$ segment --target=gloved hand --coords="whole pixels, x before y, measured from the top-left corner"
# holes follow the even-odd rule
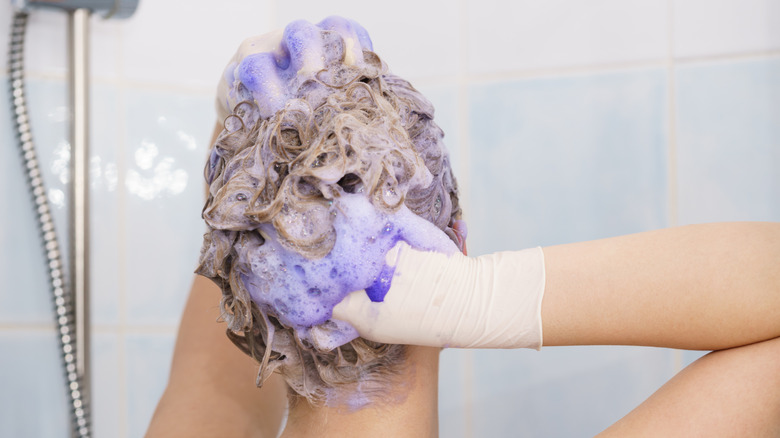
[[[383,302],[371,302],[364,291],[353,292],[334,308],[333,318],[351,323],[363,337],[377,342],[442,347],[483,348],[542,348],[541,306],[545,283],[544,256],[540,247],[510,252],[503,252],[475,257],[468,257],[458,253],[450,255],[415,250],[401,241],[386,256],[387,265],[396,267],[391,286]]]

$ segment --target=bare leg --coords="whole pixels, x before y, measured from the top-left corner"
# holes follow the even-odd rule
[[[748,346],[714,352],[703,357],[678,374],[642,404],[614,425],[602,433],[599,437],[719,437],[780,437],[780,337]]]
[[[545,248],[547,279],[542,310],[544,345],[583,345],[606,344],[641,345],[704,350],[720,350],[780,337],[780,223],[724,223],[681,227],[607,239]]]
[[[780,256],[780,223],[733,223],[689,226],[594,241],[544,248],[547,279],[542,310],[544,345],[624,344],[707,350],[719,350],[702,358],[679,374],[645,402],[600,436],[727,437],[780,437]]]
[[[159,403],[147,432],[147,437],[221,437],[240,436],[275,437],[280,427],[287,402],[287,386],[280,376],[273,375],[260,390],[254,385],[258,367],[254,360],[243,353],[230,342],[225,334],[225,323],[216,323],[220,313],[218,305],[221,291],[209,280],[199,276],[195,279],[180,325],[168,385]]]

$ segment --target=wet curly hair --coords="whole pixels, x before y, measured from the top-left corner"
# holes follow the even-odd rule
[[[294,328],[283,325],[272,307],[254,303],[241,276],[251,271],[244,253],[265,243],[257,228],[262,224],[273,224],[282,245],[312,260],[328,255],[336,239],[328,202],[345,193],[364,193],[376,209],[391,213],[405,204],[412,212],[436,225],[458,243],[452,224],[461,217],[457,187],[442,140],[444,134],[434,121],[434,106],[407,81],[390,73],[375,52],[364,50],[365,66],[345,65],[338,56],[312,78],[299,84],[294,98],[287,101],[283,109],[267,119],[261,118],[252,99],[237,103],[212,148],[205,172],[210,191],[202,214],[210,229],[206,232],[197,273],[212,279],[222,290],[221,308],[230,341],[259,362],[258,386],[275,371],[281,373],[293,392],[315,404],[342,403],[337,394],[359,391],[365,400],[377,400],[390,379],[401,370],[406,356],[406,346],[377,343],[360,338],[326,351],[301,338]],[[316,218],[301,226],[300,217]]]

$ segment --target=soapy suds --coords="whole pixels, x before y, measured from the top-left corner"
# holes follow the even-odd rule
[[[329,214],[334,216],[333,226],[337,235],[334,247],[324,258],[312,260],[280,244],[278,233],[271,224],[261,224],[259,228],[262,238],[256,237],[238,258],[251,267],[252,272],[243,274],[243,280],[254,302],[276,312],[279,323],[296,329],[301,338],[323,349],[333,349],[359,336],[348,324],[339,323],[339,329],[329,331],[333,339],[313,339],[310,335],[310,328],[326,323],[331,317],[333,307],[352,291],[364,290],[373,301],[382,301],[390,287],[393,271],[385,262],[385,254],[401,239],[415,248],[451,254],[458,250],[454,243],[440,230],[402,205],[396,212],[386,213],[377,210],[362,193],[342,195],[333,202]]]
[[[328,84],[339,86],[354,78],[358,72],[376,68],[372,64],[366,62],[364,54],[369,53],[371,57],[373,48],[369,35],[363,27],[351,20],[333,16],[325,19],[316,25],[302,20],[292,22],[282,31],[276,31],[245,41],[227,66],[219,85],[218,96],[225,96],[218,103],[219,116],[224,119],[238,103],[245,101],[255,101],[261,118],[269,118],[284,107],[287,101],[296,97],[299,89],[306,81],[323,80]],[[335,63],[341,64],[342,68],[334,71],[323,70],[326,66]]]
[[[226,124],[213,147],[204,172],[210,194],[202,214],[210,230],[205,236],[198,273],[213,279],[223,289],[222,308],[231,341],[260,362],[259,384],[275,370],[282,374],[292,389],[312,402],[343,403],[356,408],[385,395],[388,380],[404,361],[405,347],[364,341],[349,324],[331,319],[333,307],[350,291],[365,290],[371,300],[382,301],[392,284],[393,268],[385,263],[385,254],[400,239],[419,249],[451,253],[465,247],[465,228],[459,218],[457,190],[442,141],[443,134],[433,121],[433,106],[406,81],[391,74],[373,51],[367,32],[354,21],[332,16],[316,25],[302,21],[292,23],[284,30],[246,41],[228,66],[219,87],[218,109]]]

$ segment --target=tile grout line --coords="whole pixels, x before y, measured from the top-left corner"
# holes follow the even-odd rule
[[[468,0],[458,0],[459,15],[458,26],[460,30],[459,45],[460,59],[458,71],[456,78],[457,84],[458,122],[458,147],[460,158],[458,169],[460,177],[460,189],[462,196],[462,208],[467,212],[464,216],[468,216],[470,201],[470,170],[468,165],[470,153],[469,84],[468,68],[469,54],[468,48],[469,40],[468,11]],[[462,357],[462,372],[464,405],[462,406],[464,427],[464,437],[469,438],[474,437],[473,388],[473,375],[472,352],[466,349],[466,353]]]
[[[129,80],[124,78],[92,77],[91,84],[110,85],[121,87],[132,88],[144,91],[149,91],[168,92],[197,95],[201,96],[213,94],[213,87],[204,85],[203,86],[195,85],[188,86],[179,84],[160,82],[154,82],[138,80]],[[33,72],[31,73],[25,72],[25,80],[40,81],[67,81],[67,77],[63,74],[42,72],[37,73]],[[7,78],[8,74],[7,68],[0,72],[0,77]]]
[[[466,77],[469,82],[483,83],[546,78],[564,76],[602,74],[616,73],[641,69],[666,67],[669,62],[668,56],[665,60],[623,62],[562,66],[543,68],[535,68],[485,73],[470,74],[466,73]],[[93,79],[93,83],[121,86],[147,91],[160,91],[192,94],[205,96],[213,94],[213,87],[205,85],[201,86],[195,85],[189,86],[171,83],[98,77]],[[780,50],[765,50],[751,52],[717,55],[707,55],[675,58],[672,56],[673,62],[678,65],[691,65],[716,62],[736,62],[780,57]],[[412,82],[419,85],[440,84],[444,82],[458,82],[460,75],[455,77],[444,75],[409,77]],[[26,73],[26,79],[39,80],[66,80],[65,75],[58,73],[36,72]],[[3,72],[4,77],[8,75],[7,68]]]
[[[458,126],[458,150],[461,157],[458,170],[459,174],[462,209],[468,214],[470,201],[470,176],[469,167],[465,164],[469,162],[470,149],[469,108],[469,94],[468,89],[469,85],[468,68],[468,29],[466,16],[467,14],[467,0],[459,0],[459,16],[460,14],[459,27],[461,28],[459,44],[460,48],[460,60],[458,72],[456,77],[457,89],[457,104],[458,110],[457,114]]]
[[[470,349],[465,349],[462,359],[462,376],[466,382],[464,385],[464,396],[465,402],[464,411],[464,429],[466,438],[472,438],[476,436],[474,433],[474,392],[474,350]]]
[[[676,116],[675,79],[674,38],[674,0],[668,0],[669,10],[668,46],[667,69],[667,133],[668,137],[667,156],[668,172],[667,189],[668,201],[667,205],[669,226],[677,226],[679,221],[678,216],[677,204],[678,196],[677,189],[678,179],[677,158],[676,160],[677,148]]]
[[[738,54],[722,55],[710,55],[695,57],[687,57],[675,58],[672,51],[664,58],[660,58],[656,60],[616,62],[610,62],[598,64],[589,64],[534,68],[492,72],[469,74],[467,76],[470,82],[484,83],[531,79],[540,79],[563,76],[619,73],[627,71],[667,67],[670,61],[677,65],[689,65],[718,62],[736,62],[780,57],[780,50],[766,50]],[[423,81],[434,81],[448,78],[446,75],[439,77],[422,77]]]
[[[734,62],[754,60],[760,60],[769,58],[780,57],[780,50],[776,49],[769,49],[767,50],[758,50],[739,53],[717,54],[693,56],[685,56],[673,58],[676,63],[685,65],[721,62]]]
[[[127,323],[126,298],[126,248],[126,201],[124,180],[126,172],[126,138],[127,134],[126,115],[126,87],[124,79],[124,52],[123,47],[124,31],[123,27],[118,29],[117,42],[117,61],[118,65],[117,74],[117,112],[115,116],[118,120],[117,133],[118,137],[117,142],[118,149],[117,158],[117,175],[118,183],[117,190],[118,226],[117,247],[118,305],[119,316],[117,335],[117,373],[119,393],[118,406],[118,437],[126,438],[129,425],[128,412],[128,388],[126,362],[126,327]]]
[[[103,334],[117,333],[121,330],[126,333],[131,333],[136,334],[140,333],[159,334],[167,334],[176,333],[177,325],[165,325],[167,324],[153,325],[127,326],[120,328],[120,324],[107,324],[92,324],[92,332]],[[32,321],[33,322],[17,321],[0,322],[0,331],[31,330],[57,330],[57,326],[53,323]]]
[[[14,332],[23,331],[46,332],[50,331],[56,335],[58,332],[57,328],[54,323],[35,323],[13,322],[8,323],[0,323],[0,332]]]
[[[468,74],[468,78],[472,82],[484,83],[509,81],[516,80],[539,79],[551,78],[563,76],[603,74],[618,73],[628,71],[663,67],[669,62],[665,59],[656,59],[658,60],[616,62],[612,63],[573,65],[549,67],[542,67],[525,69]]]
[[[678,181],[677,148],[676,109],[676,83],[674,47],[675,39],[674,14],[674,0],[667,0],[668,9],[667,16],[668,21],[667,74],[667,107],[668,111],[667,120],[667,165],[668,169],[667,180],[667,190],[668,226],[673,227],[677,226],[679,221],[678,202]],[[672,350],[672,369],[674,375],[682,370],[682,350]]]
[[[91,329],[93,334],[109,335],[110,334],[119,334],[120,330],[126,334],[156,334],[167,335],[176,334],[178,328],[174,325],[155,325],[131,326],[122,328],[118,325],[108,324],[92,324]],[[0,322],[0,332],[33,331],[46,331],[51,330],[56,332],[57,328],[54,323],[34,322]]]

